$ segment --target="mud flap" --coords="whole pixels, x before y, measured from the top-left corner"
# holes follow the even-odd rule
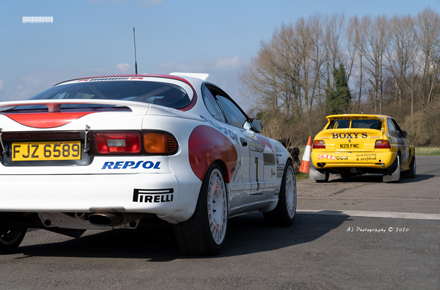
[[[312,162],[310,162],[309,171],[309,178],[310,180],[321,181],[327,181],[328,179],[328,173],[322,173],[320,172],[314,167]]]
[[[398,182],[400,179],[401,173],[400,160],[400,156],[398,155],[397,154],[395,162],[390,166],[395,166],[395,169],[391,174],[383,175],[383,182]]]

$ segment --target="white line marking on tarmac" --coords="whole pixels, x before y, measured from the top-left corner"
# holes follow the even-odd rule
[[[440,214],[432,214],[416,213],[394,212],[367,211],[354,211],[332,210],[297,210],[297,214],[303,214],[326,215],[344,215],[362,217],[369,217],[388,218],[407,219],[430,220],[440,220]]]

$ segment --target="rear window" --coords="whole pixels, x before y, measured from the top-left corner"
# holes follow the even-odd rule
[[[327,129],[345,129],[349,128],[372,129],[380,130],[382,127],[382,123],[380,120],[374,119],[355,119],[351,120],[351,128],[350,125],[350,119],[340,119],[336,120],[331,120],[329,125],[328,125]]]
[[[339,120],[332,120],[327,128],[328,129],[342,129],[349,128],[350,126],[350,120],[348,119],[341,119]]]
[[[351,128],[358,128],[373,129],[380,130],[382,126],[382,122],[378,120],[372,119],[370,120],[352,120],[352,123]]]
[[[101,81],[99,82],[83,82],[61,85],[53,87],[31,98],[31,100],[56,99],[91,99],[124,100],[155,104],[176,109],[183,108],[191,103],[191,98],[183,87],[171,83],[151,81]],[[61,108],[92,107],[112,107],[111,105],[81,104],[63,104]],[[18,109],[27,109],[44,108],[45,106],[36,105],[32,106],[22,106]]]

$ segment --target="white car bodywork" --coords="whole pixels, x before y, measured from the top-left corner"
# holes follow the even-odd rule
[[[175,109],[159,105],[128,100],[84,99],[61,99],[17,101],[0,103],[0,109],[18,106],[37,105],[47,106],[47,111],[34,113],[26,117],[25,111],[15,114],[8,110],[0,112],[0,124],[3,160],[0,164],[0,177],[2,188],[0,195],[0,212],[36,213],[45,228],[84,229],[123,228],[136,229],[142,218],[142,214],[152,214],[169,223],[176,224],[189,220],[195,211],[205,172],[210,164],[216,161],[224,164],[229,217],[235,215],[256,210],[270,212],[277,206],[283,173],[290,155],[278,141],[267,138],[251,129],[250,121],[243,127],[232,126],[213,117],[205,105],[201,88],[205,83],[206,75],[178,74],[171,77],[142,75],[88,78],[69,81],[57,85],[61,86],[83,82],[117,82],[121,79],[134,82],[164,82],[179,86],[191,97],[191,104],[183,109]],[[88,164],[67,166],[62,164],[29,163],[20,166],[19,160],[5,165],[8,154],[15,154],[10,147],[14,134],[24,132],[34,136],[56,132],[77,132],[81,138],[81,150],[86,149],[92,132],[109,131],[135,131],[139,130],[158,130],[167,132],[174,136],[178,144],[177,153],[170,155],[101,155],[91,156]],[[63,112],[62,105],[108,105],[129,108],[121,111],[88,111],[82,116],[78,109],[72,119],[60,121],[55,117],[46,119],[40,115],[62,116]],[[118,213],[132,216],[121,223],[106,225],[90,223],[87,216],[94,213]],[[230,148],[223,152],[221,148],[226,142]],[[213,149],[205,148],[209,144],[220,147]]]

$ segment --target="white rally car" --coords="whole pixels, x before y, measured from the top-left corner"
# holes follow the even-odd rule
[[[260,134],[262,127],[260,120],[251,120],[222,89],[206,81],[207,74],[175,73],[171,75],[130,75],[83,78],[62,82],[28,100],[0,103],[0,151],[1,155],[0,174],[0,253],[12,253],[20,244],[28,228],[40,228],[79,238],[86,229],[144,229],[153,221],[163,221],[173,225],[179,247],[186,253],[197,255],[212,255],[220,252],[226,236],[228,217],[252,211],[261,211],[269,224],[286,226],[292,224],[296,211],[296,183],[290,155],[281,144]]]

